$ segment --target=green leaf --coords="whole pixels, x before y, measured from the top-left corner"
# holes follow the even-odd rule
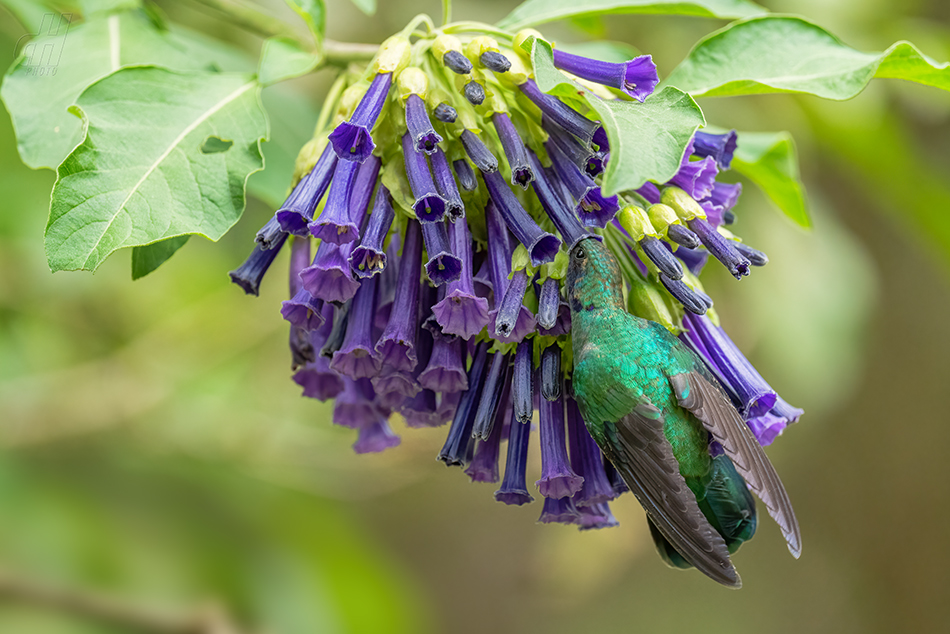
[[[51,0],[0,0],[0,5],[4,6],[13,14],[23,27],[30,33],[21,37],[15,48],[15,54],[19,53],[23,45],[29,37],[39,35],[48,27],[50,18],[58,18],[60,12],[55,9]]]
[[[526,0],[498,23],[499,27],[512,31],[549,22],[568,18],[585,17],[608,14],[669,14],[734,19],[767,13],[767,9],[747,0],[629,0]]]
[[[639,50],[627,43],[612,41],[591,41],[587,42],[566,44],[558,42],[558,49],[573,54],[593,59],[607,62],[620,63],[628,61],[641,54]]]
[[[318,48],[322,50],[323,42],[325,38],[326,24],[326,9],[324,0],[285,0],[288,6],[294,10],[307,24],[314,38]]]
[[[314,69],[319,61],[320,56],[302,47],[298,41],[287,37],[274,37],[264,41],[258,76],[262,85],[268,85],[303,75]]]
[[[735,23],[711,34],[699,42],[665,82],[680,87],[695,96],[725,96],[770,93],[807,93],[834,100],[850,99],[860,93],[872,78],[897,78],[950,90],[950,66],[932,61],[909,42],[897,42],[882,53],[865,53],[852,49],[826,30],[802,18],[787,16],[765,16]]]
[[[377,0],[351,0],[355,6],[361,10],[364,13],[369,16],[375,15],[377,8]]]
[[[789,132],[769,133],[740,132],[738,136],[738,145],[732,164],[732,169],[753,181],[772,201],[775,205],[797,224],[809,229],[812,225],[808,212],[804,187],[801,182],[796,147]]]
[[[151,273],[167,260],[188,241],[191,235],[184,235],[163,240],[147,245],[133,247],[132,252],[132,279],[137,280]]]
[[[83,15],[87,18],[96,14],[109,14],[131,9],[137,8],[141,6],[141,0],[80,0],[79,4]]]
[[[694,132],[706,122],[699,107],[689,95],[676,88],[668,87],[650,96],[644,103],[616,100],[603,100],[572,81],[554,67],[550,43],[535,39],[524,44],[527,49],[530,45],[536,80],[542,91],[552,94],[577,97],[578,92],[582,93],[587,105],[592,109],[607,131],[611,156],[602,183],[604,194],[610,195],[642,186],[646,181],[667,182],[678,170],[687,145]]]
[[[13,120],[21,159],[30,167],[55,169],[83,139],[81,122],[67,111],[86,86],[125,65],[154,63],[180,70],[203,69],[213,65],[235,68],[234,53],[222,45],[212,46],[202,38],[183,29],[162,31],[140,11],[94,19],[54,35],[43,35],[26,45],[21,56],[8,72],[0,89],[0,95]],[[40,60],[40,51],[52,51],[52,56]]]
[[[73,107],[86,127],[85,139],[60,166],[53,191],[45,244],[51,270],[95,270],[109,254],[120,248],[145,244],[194,232],[217,241],[243,213],[245,184],[248,176],[264,167],[259,143],[267,137],[267,120],[259,100],[260,85],[251,75],[198,72],[177,72],[155,67],[131,67],[117,71],[86,89]],[[211,136],[234,143],[227,151],[207,153],[201,149]]]

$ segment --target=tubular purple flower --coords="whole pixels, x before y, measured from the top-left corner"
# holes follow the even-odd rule
[[[329,325],[324,342],[320,351],[321,356],[331,359],[334,353],[341,348],[345,337],[351,305],[351,301],[334,307],[327,303],[326,306],[330,306],[330,314],[328,317]],[[325,318],[328,315],[324,313]]]
[[[653,183],[647,182],[642,186],[634,191],[651,204],[658,204],[661,199],[661,194],[659,188]]]
[[[462,392],[456,392],[452,393],[443,393],[440,395],[436,415],[442,423],[452,421],[462,396]]]
[[[553,523],[576,524],[580,518],[580,514],[570,497],[565,497],[561,498],[545,498],[541,514],[538,520],[541,523]]]
[[[577,521],[579,530],[584,530],[606,528],[618,526],[619,522],[613,515],[607,503],[602,503],[586,506],[578,506],[577,509],[580,515]]]
[[[575,400],[569,397],[567,401],[567,426],[570,448],[570,463],[573,470],[584,479],[580,490],[575,493],[573,500],[578,507],[591,506],[607,502],[617,497],[604,469],[602,453],[588,431]]]
[[[541,368],[540,372],[541,394],[544,399],[550,401],[557,401],[561,396],[562,379],[561,374],[561,348],[556,344],[552,344],[543,350],[541,357]]]
[[[378,375],[381,363],[374,353],[372,332],[375,313],[378,276],[364,280],[353,298],[349,314],[345,338],[340,349],[334,353],[330,366],[333,370],[353,379],[367,378]]]
[[[687,222],[688,227],[695,233],[712,256],[719,260],[736,279],[749,274],[750,261],[735,248],[734,243],[720,234],[707,222],[700,218],[695,218]]]
[[[498,160],[476,134],[467,129],[462,131],[459,137],[464,149],[469,157],[478,169],[484,173],[492,173],[498,170]]]
[[[494,496],[497,501],[510,505],[522,505],[532,502],[533,498],[528,491],[526,485],[526,471],[531,425],[510,422],[508,426],[508,444],[505,471],[501,487],[495,492]]]
[[[683,271],[679,261],[674,256],[672,252],[658,238],[651,236],[645,236],[638,243],[648,257],[665,275],[671,279],[677,280],[683,278]]]
[[[487,367],[487,347],[484,343],[479,345],[475,353],[472,365],[468,375],[469,390],[463,392],[451,424],[446,441],[438,456],[438,460],[442,461],[448,466],[460,466],[466,463],[469,446],[473,441],[472,432],[478,403],[478,399],[485,376]]]
[[[560,186],[559,178],[555,183],[550,179],[547,171],[543,169],[536,155],[529,150],[529,155],[535,167],[535,178],[532,185],[534,191],[550,219],[565,240],[569,248],[579,240],[586,237],[599,237],[586,231],[570,208],[567,201],[553,188],[556,184]]]
[[[465,210],[459,191],[445,155],[440,148],[436,148],[430,159],[432,169],[436,186],[439,193],[446,201],[446,212],[451,222],[464,218]]]
[[[590,145],[597,129],[601,127],[599,123],[591,121],[572,108],[555,97],[542,92],[534,80],[530,79],[519,87],[525,95],[541,109],[542,113],[551,119],[553,123],[557,124],[576,137],[585,145]]]
[[[537,320],[539,328],[550,330],[555,327],[557,319],[560,305],[560,290],[558,280],[548,277],[542,284],[538,304]]]
[[[421,258],[420,224],[411,220],[407,223],[402,256],[400,261],[393,306],[388,323],[375,346],[375,355],[378,361],[399,371],[412,372],[416,366],[418,360],[415,348],[416,339],[419,327],[420,299],[419,263]]]
[[[325,242],[331,242],[337,244],[343,244],[359,239],[359,228],[351,217],[351,201],[361,164],[348,161],[340,161],[337,166],[324,209],[318,218],[310,222],[308,227],[311,234]],[[374,162],[378,168],[378,158]]]
[[[405,400],[399,409],[405,420],[408,427],[413,428],[435,427],[443,424],[438,412],[436,393],[430,390],[422,389],[413,397]]]
[[[255,237],[255,242],[261,250],[268,250],[274,246],[277,240],[283,232],[282,228],[276,218],[271,217],[257,233]]]
[[[394,219],[394,212],[388,190],[381,182],[378,187],[373,209],[359,246],[353,249],[349,259],[351,269],[356,276],[361,278],[372,277],[386,268],[387,258],[384,248],[383,243]]]
[[[539,326],[538,333],[544,336],[558,336],[570,334],[571,329],[571,319],[570,308],[566,301],[559,301],[556,321],[554,327],[547,329]]]
[[[743,243],[739,242],[734,242],[734,246],[738,252],[749,260],[752,266],[763,266],[767,264],[769,260],[766,254]]]
[[[604,469],[608,479],[616,495],[619,496],[629,491],[629,487],[609,460],[604,459]]]
[[[601,125],[595,132],[592,139],[593,143],[597,147],[600,152],[605,153],[604,161],[606,164],[610,149],[609,144],[609,139],[605,128]]]
[[[465,372],[464,359],[461,340],[453,336],[435,335],[432,352],[427,367],[418,375],[418,382],[424,388],[440,393],[464,392],[469,389],[468,379]]]
[[[664,287],[669,291],[671,295],[681,303],[687,311],[699,315],[704,315],[712,305],[706,302],[707,298],[689,287],[681,280],[673,280],[661,272],[659,278]]]
[[[307,331],[317,330],[323,323],[323,318],[321,314],[323,302],[314,298],[306,289],[301,288],[299,273],[310,263],[310,241],[309,236],[305,238],[297,237],[293,238],[291,260],[289,270],[289,283],[291,299],[282,302],[281,315],[294,326]]]
[[[502,392],[508,384],[510,360],[507,355],[499,353],[490,356],[489,368],[482,386],[478,406],[475,415],[472,432],[473,437],[478,439],[487,440],[495,421],[497,411]]]
[[[378,73],[374,78],[370,86],[355,110],[349,121],[339,124],[333,132],[329,135],[329,139],[338,157],[343,160],[361,163],[369,157],[375,148],[371,132],[384,105],[392,82],[392,73]]]
[[[401,441],[400,437],[393,432],[388,423],[386,418],[381,415],[377,415],[377,420],[366,425],[361,426],[358,431],[358,438],[352,449],[358,454],[383,452],[386,449],[398,446]]]
[[[310,332],[299,327],[291,325],[289,337],[289,345],[291,352],[292,361],[291,366],[292,371],[296,371],[303,366],[316,360],[316,353],[311,343]]]
[[[652,93],[659,81],[657,69],[650,55],[643,55],[622,63],[613,63],[596,60],[568,53],[555,48],[553,58],[555,66],[584,79],[620,90],[641,103]]]
[[[707,157],[697,161],[691,161],[690,156],[692,152],[693,143],[691,140],[682,159],[680,168],[668,184],[677,186],[685,191],[697,201],[706,198],[711,194],[718,170],[715,159]]]
[[[488,258],[489,268],[493,289],[494,307],[489,313],[489,324],[494,323],[503,302],[503,289],[507,289],[509,283],[508,276],[510,272],[512,250],[508,232],[495,205],[490,200],[485,210],[488,236]],[[499,340],[520,341],[528,334],[535,329],[536,322],[534,316],[522,303],[515,325],[507,338],[503,338],[489,327],[489,335]]]
[[[376,393],[376,400],[383,407],[389,409],[396,409],[408,398],[414,398],[422,389],[410,374],[384,366],[378,375],[372,377],[371,382]]]
[[[473,458],[465,472],[473,482],[497,482],[499,478],[498,460],[499,456],[501,439],[512,419],[512,409],[510,401],[510,386],[506,385],[503,390],[497,411],[496,418],[491,428],[491,432],[486,440],[477,440]]]
[[[474,191],[478,185],[475,173],[470,164],[464,159],[453,160],[453,168],[458,179],[463,189],[467,191]]]
[[[514,420],[520,423],[529,423],[533,415],[533,383],[532,378],[534,373],[533,362],[533,341],[526,340],[519,343],[516,351],[512,373],[511,389]]]
[[[410,94],[405,103],[405,119],[409,134],[414,142],[416,151],[430,155],[438,148],[438,144],[443,140],[441,136],[437,134],[432,125],[427,113],[424,101],[417,94]]]
[[[292,192],[275,214],[275,218],[283,231],[301,236],[309,234],[308,224],[312,221],[315,209],[330,185],[338,160],[332,146],[328,144],[314,166],[312,170],[299,181]]]
[[[439,195],[429,169],[425,154],[415,152],[411,136],[407,132],[403,137],[403,152],[408,179],[415,201],[413,205],[413,210],[421,223],[441,221],[445,214],[446,208],[446,200]]]
[[[507,114],[497,111],[492,117],[493,124],[501,143],[511,169],[511,184],[520,186],[525,190],[534,178],[534,172],[527,155],[527,151],[524,143]]]
[[[726,223],[725,216],[735,206],[742,191],[742,186],[738,183],[734,184],[722,183],[714,183],[712,191],[709,196],[699,202],[706,213],[708,223],[714,228]]]
[[[702,157],[713,157],[720,170],[729,170],[734,153],[737,147],[737,133],[734,129],[727,133],[719,134],[696,131],[693,138],[693,154]]]
[[[472,242],[467,223],[463,221],[450,224],[449,231],[452,252],[460,258],[461,268],[459,279],[445,285],[445,297],[433,307],[433,312],[444,333],[457,335],[466,340],[479,333],[489,322],[488,301],[475,294],[473,277]]]
[[[592,179],[577,168],[561,150],[559,146],[549,140],[545,145],[559,178],[566,186],[576,204],[574,210],[584,226],[595,226],[603,229],[619,210],[619,196],[604,197],[600,189]]]
[[[513,272],[500,305],[495,311],[495,337],[502,340],[510,340],[521,316],[525,294],[530,280],[525,270],[518,270]]]
[[[348,377],[341,377],[344,385],[343,391],[336,396],[334,406],[332,420],[334,424],[348,428],[357,429],[370,424],[378,420],[379,412],[373,401],[375,397],[372,387],[368,379],[354,380]]]
[[[321,354],[317,354],[314,360],[308,363],[295,373],[292,378],[299,385],[303,388],[303,396],[324,401],[334,398],[344,389],[344,379],[329,368],[329,358]],[[318,329],[311,332],[311,345],[315,351],[320,350],[326,343],[333,326],[333,307],[326,304],[323,308],[321,318],[323,325]]]
[[[540,434],[542,477],[536,483],[543,497],[557,498],[572,497],[582,486],[584,479],[572,470],[568,458],[565,436],[564,403],[563,397],[553,401],[542,399],[540,403]]]
[[[460,280],[463,265],[461,259],[451,253],[446,229],[444,221],[436,223],[423,223],[422,230],[428,260],[425,266],[426,273],[435,286],[441,286],[449,282]]]
[[[359,282],[353,279],[351,269],[346,259],[347,252],[338,245],[330,242],[322,242],[318,248],[311,266],[301,271],[299,276],[303,287],[315,298],[328,302],[336,302],[341,303],[349,301],[356,293],[360,286]]]
[[[229,272],[231,281],[241,287],[246,294],[259,295],[259,287],[264,276],[276,257],[287,238],[287,234],[283,233],[276,241],[271,249],[261,250],[256,245],[248,258],[239,268]]]
[[[522,206],[498,172],[493,173],[483,173],[483,178],[492,200],[508,227],[519,241],[527,248],[533,266],[539,266],[545,262],[553,261],[562,242],[553,235],[542,230]]]
[[[676,257],[684,263],[689,271],[695,275],[699,275],[707,262],[709,255],[707,251],[685,247],[681,246],[675,253]],[[696,237],[697,241],[701,247],[698,237]],[[690,231],[689,234],[696,236]]]
[[[552,123],[547,117],[542,117],[542,126],[549,134],[550,139],[577,168],[592,179],[604,171],[604,153],[599,150],[595,151],[580,144],[575,137],[569,134],[562,128]]]
[[[667,230],[667,235],[670,240],[683,247],[694,249],[701,247],[702,244],[697,235],[684,226],[679,224],[671,224]]]

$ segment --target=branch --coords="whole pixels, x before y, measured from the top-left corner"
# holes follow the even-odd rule
[[[0,571],[0,601],[14,601],[44,609],[84,618],[104,624],[126,628],[147,634],[251,634],[236,625],[220,606],[212,604],[202,606],[188,614],[173,614],[137,605],[131,605],[116,597],[90,591],[57,587],[38,581],[15,576],[5,571]]]
[[[325,60],[327,64],[340,66],[344,66],[352,62],[366,62],[372,60],[379,49],[379,45],[370,44],[339,42],[332,40],[325,40],[324,45]]]

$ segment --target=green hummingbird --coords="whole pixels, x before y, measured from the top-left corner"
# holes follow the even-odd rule
[[[722,585],[738,588],[742,584],[729,555],[753,535],[756,525],[755,502],[747,489],[751,488],[781,528],[793,557],[801,555],[801,533],[787,494],[765,452],[702,360],[662,325],[629,314],[624,307],[619,266],[607,247],[596,239],[586,237],[570,249],[566,288],[571,311],[574,367],[572,379],[574,394],[589,432],[643,506],[660,554],[668,563],[681,568],[693,566]],[[709,437],[721,443],[725,454],[713,458],[709,451]]]

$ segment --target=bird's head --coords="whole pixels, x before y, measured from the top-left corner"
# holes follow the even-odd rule
[[[597,238],[590,237],[578,240],[570,250],[567,277],[568,300],[573,312],[610,307],[623,307],[621,276],[619,266],[607,247]]]

